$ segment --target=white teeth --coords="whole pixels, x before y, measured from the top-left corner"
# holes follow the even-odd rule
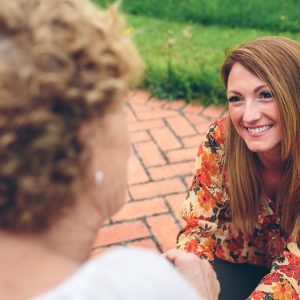
[[[272,127],[272,125],[265,125],[265,126],[253,128],[247,128],[247,130],[251,133],[261,133],[265,131],[266,131]]]

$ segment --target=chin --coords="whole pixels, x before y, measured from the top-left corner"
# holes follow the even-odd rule
[[[248,145],[247,143],[247,148],[252,152],[258,153],[260,152],[264,152],[268,150],[266,149],[264,149],[264,148],[251,145]]]
[[[276,147],[277,145],[278,147],[278,144],[269,146],[265,144],[263,145],[254,145],[250,143],[246,143],[247,146],[250,151],[256,153],[263,153],[270,152],[270,153],[274,151]]]

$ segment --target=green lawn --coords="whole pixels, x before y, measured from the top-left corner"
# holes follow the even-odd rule
[[[166,97],[170,99],[179,98],[184,98],[187,100],[198,100],[204,104],[217,103],[222,103],[224,100],[224,92],[219,75],[219,71],[226,49],[246,41],[267,35],[274,35],[274,32],[255,29],[248,29],[230,28],[222,26],[207,26],[196,24],[181,23],[140,16],[127,15],[128,28],[127,31],[131,33],[147,66],[144,82],[144,86],[149,89],[155,95],[162,98]],[[284,33],[278,34],[284,36],[300,41],[300,33]]]
[[[126,12],[125,16],[128,24],[127,33],[132,35],[147,66],[142,86],[159,98],[177,99],[182,98],[188,101],[198,101],[203,104],[224,103],[225,91],[220,79],[220,67],[225,56],[226,50],[243,42],[267,35],[280,35],[292,38],[300,42],[300,5],[299,0],[209,0],[123,0],[121,9]],[[109,3],[116,2],[113,0],[92,0],[105,7]],[[291,31],[279,32],[287,29]]]
[[[300,5],[299,0],[162,0],[122,0],[122,9],[127,13],[138,15],[143,15],[162,19],[198,23],[206,25],[216,24],[231,27],[256,28],[267,30],[280,31],[282,30],[287,31],[300,32]],[[103,6],[107,6],[107,4],[115,2],[115,0],[93,0]]]

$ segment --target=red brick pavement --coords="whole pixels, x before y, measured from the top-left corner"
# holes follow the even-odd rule
[[[136,91],[129,94],[125,109],[130,131],[132,148],[132,154],[129,160],[128,189],[128,198],[123,208],[100,228],[94,245],[93,254],[99,253],[108,247],[117,246],[133,246],[150,248],[160,252],[165,251],[175,246],[177,233],[184,224],[180,217],[179,211],[192,179],[194,170],[194,162],[198,147],[210,123],[225,113],[224,107],[214,106],[204,107],[200,105],[186,104],[182,101],[170,102],[166,100],[160,100],[150,97],[146,91]]]

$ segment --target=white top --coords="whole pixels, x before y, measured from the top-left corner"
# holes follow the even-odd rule
[[[200,300],[199,296],[191,286],[175,269],[168,261],[153,252],[143,249],[122,248],[113,250],[90,261],[85,264],[71,276],[55,288],[34,299],[37,300],[64,300],[68,299],[81,300],[150,300],[180,300],[184,299],[195,300]]]

